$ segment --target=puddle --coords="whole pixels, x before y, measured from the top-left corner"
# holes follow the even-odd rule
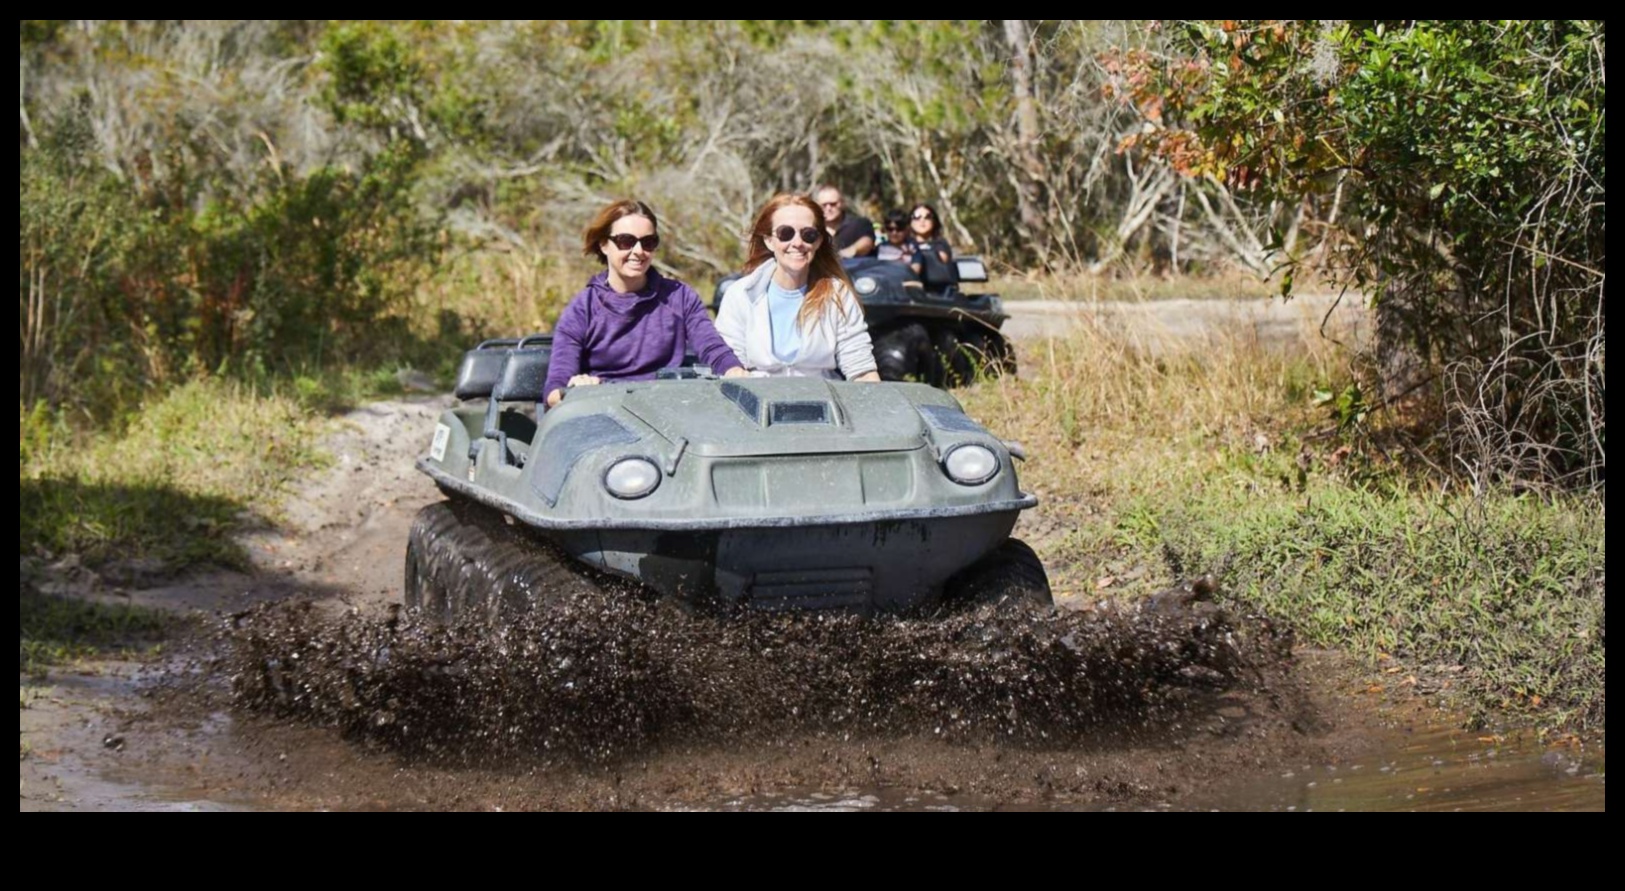
[[[1545,746],[1528,734],[1504,738],[1474,734],[1452,728],[1428,727],[1399,731],[1362,756],[1339,764],[1300,764],[1228,790],[1206,802],[1194,803],[1224,809],[1291,811],[1605,811],[1606,750],[1600,745],[1583,746],[1576,743]]]

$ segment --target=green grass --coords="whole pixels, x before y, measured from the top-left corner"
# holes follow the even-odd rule
[[[33,675],[42,674],[47,667],[100,656],[125,655],[148,649],[160,642],[177,619],[157,611],[129,605],[110,604],[46,595],[25,586],[19,595],[20,671]]]
[[[1346,649],[1373,663],[1391,655],[1413,670],[1457,672],[1481,719],[1492,709],[1542,708],[1544,718],[1559,723],[1601,724],[1605,714],[1605,516],[1600,504],[1588,501],[1550,503],[1521,496],[1453,497],[1425,491],[1382,494],[1328,482],[1299,493],[1218,486],[1156,512],[1156,525],[1133,534],[1137,546],[1162,549],[1169,562],[1187,573],[1219,572],[1231,601],[1289,620],[1307,643]]]
[[[231,532],[266,519],[290,478],[320,460],[313,443],[322,423],[320,413],[294,395],[265,391],[238,383],[210,378],[179,387],[137,411],[123,431],[74,433],[42,411],[20,413],[20,554],[77,555],[92,565],[115,559],[158,559],[176,570],[198,564],[243,566],[246,558]]]
[[[412,371],[409,366],[395,367],[330,369],[317,371],[299,370],[287,376],[269,381],[255,390],[272,398],[288,399],[312,413],[335,414],[369,401],[401,395],[406,391],[400,381],[400,373]],[[429,375],[449,391],[455,371],[455,363],[461,359],[461,352],[452,352],[442,366]]]

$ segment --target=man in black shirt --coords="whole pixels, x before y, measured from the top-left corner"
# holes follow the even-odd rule
[[[873,254],[876,246],[875,232],[872,222],[865,217],[845,212],[844,197],[838,188],[825,184],[814,192],[814,199],[820,206],[825,219],[827,232],[840,256],[845,257],[865,257]]]

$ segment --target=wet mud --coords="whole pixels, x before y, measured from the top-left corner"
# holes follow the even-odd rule
[[[1117,737],[1167,733],[1227,690],[1269,696],[1269,678],[1283,673],[1288,644],[1263,619],[1235,619],[1218,610],[1132,609],[1067,612],[1007,603],[924,620],[830,615],[702,614],[665,602],[599,592],[578,595],[495,626],[475,620],[445,626],[409,612],[371,618],[355,614],[334,620],[307,606],[284,604],[254,609],[231,619],[211,669],[228,682],[235,709],[337,729],[348,738],[437,763],[472,766],[519,758],[564,763],[609,763],[669,745],[767,743],[789,736],[824,735],[843,740],[917,736],[965,744],[993,742],[1034,747],[1071,745],[1107,726]]]

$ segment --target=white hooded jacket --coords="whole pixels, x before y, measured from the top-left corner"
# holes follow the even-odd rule
[[[877,369],[870,338],[860,302],[845,283],[836,281],[837,297],[811,326],[801,329],[801,343],[797,359],[787,365],[774,354],[772,347],[772,327],[766,293],[776,267],[776,260],[769,259],[759,267],[730,285],[723,295],[716,322],[717,330],[742,364],[749,370],[775,376],[814,376],[837,379],[843,376],[849,380]]]

